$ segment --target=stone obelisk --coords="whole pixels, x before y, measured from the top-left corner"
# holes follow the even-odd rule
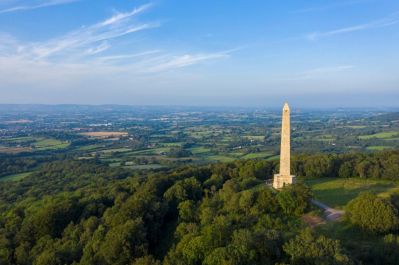
[[[279,174],[274,175],[273,187],[276,189],[281,189],[286,184],[290,184],[295,183],[295,176],[290,174],[290,109],[287,102],[285,104],[282,113],[282,118],[281,139],[280,162],[280,170]]]

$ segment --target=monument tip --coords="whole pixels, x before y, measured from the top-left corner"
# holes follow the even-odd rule
[[[289,110],[289,107],[288,102],[285,102],[283,109],[284,110]]]

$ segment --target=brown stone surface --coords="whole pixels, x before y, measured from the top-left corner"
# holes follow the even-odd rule
[[[280,161],[280,173],[274,176],[273,187],[277,189],[281,189],[285,184],[290,184],[295,183],[295,176],[290,174],[290,109],[288,103],[285,103],[282,113],[282,119],[281,138]]]

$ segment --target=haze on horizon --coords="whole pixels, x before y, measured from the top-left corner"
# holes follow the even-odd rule
[[[398,107],[399,101],[399,2],[395,0],[263,1],[198,1],[158,0],[151,1],[69,0],[6,0],[0,2],[0,104],[23,103],[58,104],[70,103],[77,104],[199,105],[226,106],[280,106],[285,99],[295,106],[311,107]]]

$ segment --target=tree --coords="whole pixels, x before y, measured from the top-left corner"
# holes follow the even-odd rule
[[[312,196],[310,188],[303,184],[294,184],[292,185],[288,185],[283,188],[277,195],[277,199],[280,206],[285,214],[299,216],[303,214],[306,209],[309,205],[309,202]]]
[[[391,231],[397,228],[399,223],[397,210],[395,208],[389,201],[378,197],[371,193],[366,192],[361,194],[356,198],[349,202],[346,208],[346,214],[348,219],[354,224],[360,227],[373,233],[383,233]]]
[[[352,264],[351,260],[344,254],[342,249],[338,240],[333,240],[323,236],[316,237],[312,232],[310,228],[308,228],[294,238],[287,242],[283,247],[284,251],[289,255],[291,260],[291,264],[306,265],[341,265]]]
[[[194,221],[196,214],[196,206],[194,202],[190,200],[187,200],[182,202],[178,204],[179,213],[179,217],[181,220],[182,221],[187,222]]]
[[[133,265],[161,265],[161,263],[157,260],[155,259],[151,256],[146,256],[139,258],[135,260],[132,264]]]
[[[134,257],[138,257],[142,256],[146,254],[147,244],[145,236],[145,229],[143,223],[141,219],[134,220],[128,220],[125,224],[117,226],[113,228],[106,234],[105,239],[100,249],[100,256],[102,256],[106,262],[106,264],[118,265],[124,265],[129,263]]]

